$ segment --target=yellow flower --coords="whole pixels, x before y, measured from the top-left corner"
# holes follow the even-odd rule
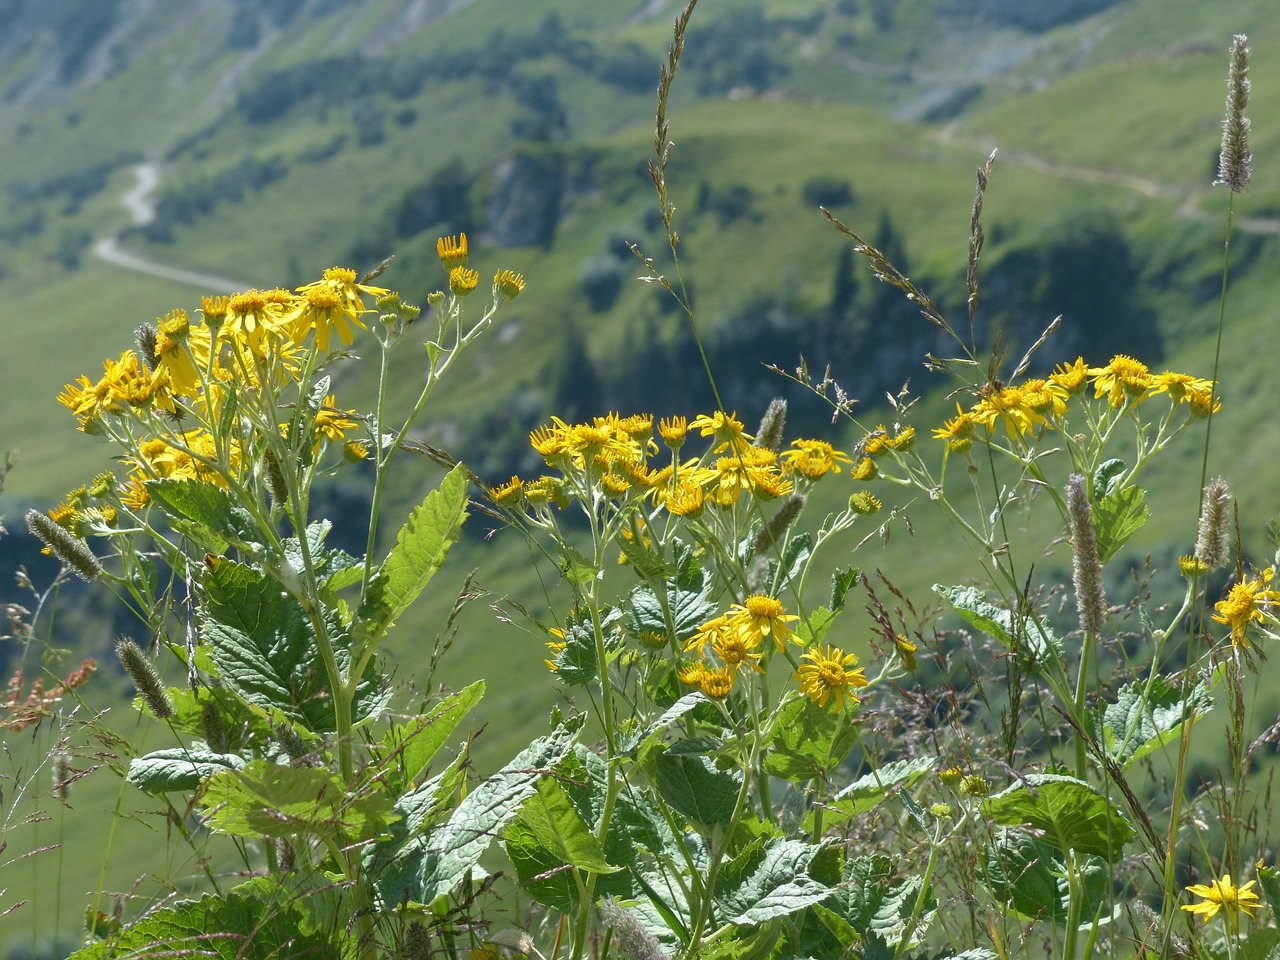
[[[560,628],[550,628],[548,631],[555,639],[545,643],[553,658],[543,660],[547,667],[553,672],[559,669],[555,660],[567,648],[566,632]]]
[[[743,424],[736,419],[736,414],[724,414],[720,410],[711,415],[699,415],[688,427],[699,430],[701,437],[714,437],[714,445],[709,452],[718,453],[731,447],[737,450],[750,449],[750,442],[753,438],[745,433]]]
[[[726,698],[732,690],[736,671],[728,667],[718,667],[713,669],[703,669],[699,679],[699,685],[702,693],[710,699],[717,700]]]
[[[1095,398],[1105,396],[1112,407],[1122,407],[1130,400],[1136,403],[1141,401],[1153,384],[1153,379],[1146,365],[1126,355],[1116,355],[1105,368],[1090,368],[1088,372],[1095,389]]]
[[[1010,438],[1031,433],[1037,424],[1042,423],[1044,418],[1031,406],[1031,398],[1019,386],[1009,386],[995,392],[977,404],[970,413],[974,421],[991,429],[998,422],[1003,422]]]
[[[259,356],[265,356],[272,340],[284,333],[283,313],[279,299],[273,292],[250,289],[229,298],[219,334],[247,346]]]
[[[786,624],[800,620],[799,616],[785,614],[781,602],[775,598],[757,594],[748,597],[743,605],[736,605],[730,610],[731,618],[729,626],[743,635],[749,646],[754,647],[765,637],[772,637],[779,652],[783,650],[786,641],[801,642]]]
[[[678,416],[670,418],[662,418],[659,423],[659,432],[666,444],[673,450],[677,450],[683,445],[687,431],[688,425],[685,417]]]
[[[342,411],[335,407],[335,395],[328,395],[317,412],[314,424],[314,439],[313,453],[318,453],[324,437],[334,442],[341,441],[345,433],[357,428],[357,422],[346,415],[358,413],[354,410]]]
[[[509,270],[502,270],[495,273],[492,295],[495,302],[500,303],[513,299],[525,289],[525,281],[523,275]]]
[[[799,439],[792,442],[792,449],[782,453],[785,470],[798,472],[811,479],[816,479],[830,472],[840,473],[840,463],[853,465],[849,455],[834,449],[829,442],[819,440]]]
[[[860,700],[851,690],[868,685],[863,669],[856,667],[857,657],[853,654],[847,654],[831,644],[811,648],[800,659],[810,661],[800,665],[796,674],[802,693],[821,707],[825,707],[829,699],[834,697],[837,710],[843,709],[843,699],[846,693],[856,704]]]
[[[457,296],[461,297],[470,294],[478,284],[480,276],[479,271],[462,266],[456,266],[449,272],[449,280],[450,290]]]
[[[1235,647],[1244,646],[1248,644],[1247,630],[1255,622],[1264,621],[1266,609],[1280,597],[1280,592],[1268,588],[1274,576],[1274,568],[1266,568],[1256,578],[1233,585],[1225,599],[1216,603],[1213,620],[1231,627],[1230,640]]]
[[[712,649],[726,667],[736,670],[737,667],[745,663],[763,674],[764,670],[759,663],[764,654],[752,651],[756,645],[745,633],[722,630],[711,638]]]
[[[851,495],[849,499],[849,509],[853,512],[860,515],[869,515],[879,512],[882,508],[882,502],[873,495],[865,491],[860,491]]]
[[[1153,377],[1151,395],[1163,393],[1167,394],[1172,402],[1187,401],[1190,396],[1198,394],[1211,393],[1214,387],[1214,381],[1206,379],[1194,377],[1188,374],[1166,371]]]
[[[695,516],[702,511],[704,504],[704,491],[700,484],[685,480],[680,482],[671,490],[666,493],[665,500],[666,509],[674,515],[687,517]]]
[[[972,415],[963,411],[957,401],[957,417],[944,421],[943,426],[932,431],[932,436],[937,439],[947,439],[949,449],[960,451],[967,449],[971,442],[975,424]]]
[[[857,481],[869,481],[877,476],[878,472],[878,467],[875,462],[869,457],[864,457],[851,469],[851,477]]]
[[[438,238],[437,249],[439,257],[446,268],[451,271],[456,267],[466,265],[468,257],[468,243],[466,234],[462,233],[457,237],[450,236]]]
[[[1049,377],[1050,383],[1063,389],[1069,394],[1073,394],[1082,389],[1089,374],[1089,370],[1082,357],[1078,357],[1073,364],[1060,364]]]
[[[1250,881],[1240,887],[1236,887],[1229,874],[1225,874],[1210,885],[1198,884],[1186,886],[1186,893],[1201,898],[1201,902],[1180,906],[1183,911],[1201,915],[1207,923],[1221,910],[1233,915],[1238,911],[1254,916],[1252,911],[1260,905],[1260,897],[1251,889],[1257,881]]]
[[[684,649],[685,653],[694,652],[700,658],[706,658],[706,649],[708,645],[714,646],[717,640],[729,627],[731,616],[727,614],[722,614],[699,626],[696,633],[686,641]]]
[[[496,503],[502,505],[511,505],[519,500],[524,484],[518,476],[512,476],[510,481],[497,487],[489,487],[489,496]]]

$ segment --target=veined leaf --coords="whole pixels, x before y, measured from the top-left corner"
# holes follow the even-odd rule
[[[1195,684],[1184,700],[1180,689],[1157,674],[1151,681],[1130,683],[1121,687],[1117,694],[1117,701],[1106,706],[1103,716],[1105,746],[1108,753],[1121,768],[1125,768],[1160,747],[1181,737],[1185,725],[1197,721],[1213,708],[1213,701],[1203,683]]]
[[[832,801],[824,806],[823,815],[824,829],[829,829],[872,809],[885,800],[896,787],[910,785],[928,773],[937,763],[937,757],[924,756],[919,758],[891,762],[863,776],[840,791]],[[810,811],[804,822],[805,830],[811,834],[816,830],[816,811]]]
[[[704,828],[726,823],[732,818],[741,784],[741,775],[735,771],[719,771],[706,756],[676,756],[663,752],[651,755],[648,762],[649,772],[660,795],[673,808],[696,824]]]
[[[1039,840],[1065,854],[1069,849],[1084,855],[1097,855],[1109,863],[1117,862],[1123,847],[1133,836],[1134,828],[1115,804],[1089,784],[1071,777],[1052,774],[1029,774],[1007,789],[983,801],[981,807],[983,816],[999,825],[1009,827],[1028,827],[1039,832]]]
[[[441,566],[466,517],[468,473],[460,463],[446,475],[438,489],[429,493],[422,503],[412,511],[397,535],[396,542],[383,562],[358,611],[356,633],[359,648],[364,651],[378,642],[394,622],[415,599]]]
[[[246,761],[238,755],[217,753],[202,745],[194,745],[189,748],[167,748],[131,760],[126,780],[132,785],[149,794],[160,794],[169,792],[193,790],[204,780],[218,773],[241,768]]]
[[[849,713],[821,708],[806,698],[798,698],[784,706],[773,728],[773,733],[765,759],[765,769],[771,775],[796,782],[825,777],[849,754],[856,742],[856,729],[849,721]]]
[[[791,839],[775,838],[765,844],[753,869],[729,889],[719,888],[715,895],[716,906],[730,924],[755,925],[795,913],[830,896],[833,890],[809,874],[810,862],[825,848]]]
[[[264,537],[252,515],[225,490],[211,483],[170,479],[147,480],[145,485],[152,499],[163,507],[168,516],[187,522],[186,531],[208,552],[222,554],[229,544],[252,555],[263,550]]]
[[[1065,926],[1068,915],[1069,887],[1063,853],[1022,831],[1002,830],[985,844],[980,877],[996,900],[1019,917],[1028,920],[1042,920]],[[1093,917],[1110,891],[1110,873],[1101,857],[1087,857],[1080,863],[1084,882],[1083,917]]]
[[[1146,522],[1150,514],[1145,498],[1145,493],[1141,487],[1131,486],[1126,488],[1112,490],[1092,504],[1092,514],[1100,562],[1105,565]]]
[[[73,960],[105,960],[123,957],[139,960],[189,956],[212,957],[218,960],[281,960],[288,957],[333,957],[341,955],[334,931],[304,931],[309,919],[289,905],[259,898],[255,889],[245,893],[231,892],[226,897],[206,896],[198,900],[184,902],[147,914],[116,935],[72,953]]]
[[[882,855],[855,857],[845,862],[839,886],[824,904],[863,938],[878,938],[886,944],[895,945],[907,934],[908,921],[913,913],[923,885],[921,876],[896,876],[890,859]],[[927,893],[924,904],[911,933],[911,943],[918,941],[927,929],[937,908],[936,898]],[[838,937],[841,929],[838,924],[826,923]]]
[[[972,626],[991,636],[1016,653],[1029,654],[1037,661],[1051,657],[1060,658],[1064,655],[1061,642],[1044,619],[1028,615],[1015,629],[1015,619],[1010,611],[991,603],[978,588],[963,586],[946,586],[935,584],[933,589],[950,602],[958,614]]]
[[[395,858],[376,880],[377,891],[382,904],[387,907],[399,904],[406,898],[416,903],[430,903],[450,890],[476,867],[481,856],[502,828],[517,815],[523,802],[534,793],[538,779],[560,762],[572,746],[580,724],[561,724],[550,735],[536,739],[499,772],[481,783],[465,797],[444,824],[432,831],[428,842],[421,845],[421,856]]]
[[[211,828],[232,835],[250,837],[287,837],[302,833],[315,836],[338,838],[347,843],[371,839],[385,832],[394,817],[391,800],[382,791],[371,786],[356,796],[349,796],[340,776],[320,768],[283,766],[263,760],[254,760],[237,770],[220,773],[206,781],[199,802],[210,811],[206,820]]]
[[[392,778],[402,786],[414,783],[463,718],[478,704],[485,692],[485,682],[481,680],[473,683],[461,691],[451,694],[435,706],[426,714],[406,723],[396,725],[383,736],[377,752],[384,757],[392,757],[401,774]]]

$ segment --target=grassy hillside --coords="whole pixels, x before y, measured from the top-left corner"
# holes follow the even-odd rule
[[[366,269],[391,252],[398,258],[382,279],[418,302],[444,279],[433,252],[436,233],[469,228],[481,267],[524,271],[530,286],[439,399],[426,435],[498,481],[520,464],[510,454],[585,372],[565,366],[576,338],[610,405],[624,405],[630,378],[663,382],[671,368],[635,369],[643,347],[677,339],[683,324],[622,245],[625,239],[669,265],[645,165],[652,152],[652,89],[677,5],[654,3],[642,18],[584,0],[529,5],[477,0],[438,20],[412,25],[392,0],[371,0],[275,25],[263,19],[253,44],[230,46],[236,4],[162,5],[133,31],[148,40],[90,82],[51,83],[0,108],[0,156],[8,189],[0,203],[0,306],[9,338],[0,366],[11,413],[0,429],[0,447],[23,453],[0,501],[13,529],[26,503],[47,506],[102,467],[103,445],[78,433],[54,398],[63,384],[129,345],[133,328],[175,306],[198,307],[200,290],[112,268],[93,257],[90,241],[129,226],[119,198],[133,186],[133,163],[160,163],[160,219],[124,242],[153,261],[223,274],[251,285],[298,285],[335,262]],[[1280,446],[1266,339],[1277,294],[1278,124],[1280,73],[1268,3],[1140,0],[1040,33],[994,22],[960,30],[926,2],[900,3],[894,23],[877,24],[868,4],[793,1],[758,6],[770,40],[756,60],[737,55],[736,10],[698,9],[672,107],[674,155],[669,177],[699,321],[724,358],[750,358],[740,394],[748,422],[775,381],[759,362],[824,364],[805,339],[830,305],[843,241],[815,210],[813,185],[847,184],[850,196],[834,212],[873,241],[887,212],[912,276],[960,315],[973,171],[994,145],[1002,149],[986,204],[989,326],[1020,334],[1066,309],[1034,296],[1049,274],[1022,254],[1062,240],[1081,224],[1106,221],[1131,251],[1133,295],[1157,317],[1167,366],[1208,375],[1217,303],[1226,191],[1211,190],[1229,35],[1248,31],[1254,44],[1254,192],[1237,199],[1236,271],[1224,344],[1224,414],[1214,425],[1214,446],[1240,497],[1249,549],[1262,551],[1261,527],[1276,508],[1270,451]],[[102,771],[77,784],[72,810],[36,827],[6,831],[6,857],[57,840],[65,851],[5,865],[0,887],[38,900],[42,928],[73,929],[103,865],[105,814],[117,804],[118,782]],[[539,643],[477,601],[468,608],[439,679],[457,685],[483,675],[490,684],[481,768],[513,754],[525,722],[539,722],[555,699]],[[494,591],[539,604],[544,590],[517,535],[462,543],[433,595],[393,633],[388,652],[405,682],[419,671],[466,570]],[[908,505],[917,537],[897,528],[886,546],[870,543],[857,562],[886,571],[909,595],[926,598],[930,583],[963,577],[973,558],[920,552],[948,535],[922,502]],[[560,193],[542,241],[503,245],[494,200],[503,160],[518,155],[549,165]],[[1189,546],[1198,479],[1196,440],[1155,470],[1159,483],[1144,547],[1164,564]],[[153,892],[187,883],[194,865],[169,861],[153,820],[120,821],[104,887]],[[865,425],[878,423],[877,354],[865,354],[834,372],[867,406]],[[857,315],[881,344],[894,344],[915,318],[868,315],[876,290],[859,264]],[[614,302],[595,311],[582,278],[613,261],[622,281]],[[393,515],[403,515],[435,479],[426,466],[400,480]],[[406,343],[395,358],[400,402],[414,392],[422,361]],[[14,59],[0,76],[0,88],[29,90],[33,60]],[[119,706],[126,684],[106,667],[92,703]],[[344,405],[366,404],[372,386],[354,374],[338,380]],[[47,742],[11,738],[14,763],[30,771]],[[0,920],[0,943],[32,929],[29,913]],[[921,427],[951,410],[936,391],[920,408]],[[128,707],[110,714],[117,732],[136,738]],[[745,331],[760,334],[757,355],[733,339]],[[82,646],[55,621],[55,646]],[[261,98],[280,89],[296,91],[284,106]],[[515,195],[532,203],[542,195],[536,182]],[[915,391],[933,387],[922,369],[911,376]],[[1090,322],[1088,305],[1066,324]],[[150,746],[167,734],[151,723]]]

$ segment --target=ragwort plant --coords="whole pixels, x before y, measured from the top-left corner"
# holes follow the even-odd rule
[[[31,510],[28,525],[67,568],[105,584],[132,608],[149,632],[144,645],[122,637],[116,651],[139,691],[138,708],[174,732],[177,745],[127,760],[126,783],[168,802],[170,828],[199,852],[208,892],[200,899],[156,906],[125,927],[92,910],[84,957],[216,952],[252,956],[378,956],[461,937],[460,949],[475,943],[465,910],[455,911],[504,808],[531,790],[539,768],[563,755],[573,734],[570,725],[533,743],[511,768],[467,792],[467,750],[435,770],[432,758],[484,692],[483,680],[395,721],[388,712],[392,692],[376,657],[383,638],[440,567],[467,514],[469,474],[459,463],[405,520],[386,554],[377,557],[385,481],[400,452],[423,449],[409,434],[443,376],[525,284],[522,276],[503,269],[494,276],[491,302],[473,318],[467,300],[479,283],[464,235],[439,240],[449,291],[431,294],[427,314],[350,270],[335,267],[299,290],[260,290],[204,299],[197,319],[180,308],[138,330],[137,347],[105,362],[101,379],[79,378],[59,396],[85,433],[110,441],[126,472],[105,471],[47,514]],[[372,468],[366,556],[354,556],[326,544],[331,521],[313,516],[312,497],[322,480],[359,462]],[[364,414],[336,405],[332,373],[347,361],[357,329],[370,329],[382,359],[375,408]],[[410,338],[424,345],[425,372],[420,394],[408,413],[392,414],[386,401],[389,352]],[[229,836],[249,879],[239,884],[214,872],[205,833]],[[163,650],[176,660],[183,681],[169,686],[148,650]]]
[[[967,272],[970,337],[959,336],[932,301],[879,252],[834,218],[881,280],[900,288],[962,352],[957,361],[926,357],[929,367],[956,374],[972,401],[918,439],[905,392],[892,400],[892,424],[865,428],[846,454],[815,438],[782,446],[782,408],[771,407],[753,439],[726,409],[659,421],[642,413],[569,424],[554,418],[530,438],[552,472],[490,490],[555,563],[573,596],[565,616],[542,625],[554,678],[584,692],[604,745],[596,752],[580,746],[539,789],[545,808],[526,808],[506,832],[506,848],[526,891],[560,917],[557,936],[581,956],[594,902],[624,956],[895,956],[931,943],[950,955],[1235,955],[1274,943],[1275,927],[1252,923],[1258,907],[1280,895],[1274,871],[1255,859],[1265,848],[1243,779],[1253,753],[1275,734],[1248,741],[1242,683],[1257,666],[1258,638],[1276,628],[1272,567],[1249,575],[1236,560],[1236,581],[1205,622],[1208,574],[1231,563],[1226,482],[1206,482],[1194,549],[1177,563],[1183,601],[1174,608],[1150,608],[1143,591],[1118,607],[1107,600],[1105,571],[1149,518],[1142,471],[1188,429],[1208,428],[1221,406],[1216,377],[1151,369],[1131,356],[1061,362],[1045,377],[1025,377],[1034,353],[1050,342],[1056,320],[1005,380],[999,343],[984,365],[975,338],[982,211],[994,154],[978,172]],[[812,530],[802,519],[813,484],[844,470],[855,480],[897,485],[943,512],[970,542],[985,584],[936,587],[949,609],[1001,652],[986,665],[969,665],[978,693],[951,692],[950,728],[923,748],[900,733],[910,697],[898,682],[947,643],[887,580],[901,606],[889,611],[866,583],[883,655],[869,677],[854,655],[826,642],[858,574],[837,571],[826,604],[813,603],[810,579],[817,550],[881,506],[866,487]],[[696,333],[665,176],[671,153],[666,106],[694,1],[683,10],[660,86],[655,160],[650,164],[675,267],[669,278],[637,249],[652,279],[679,301]],[[1010,532],[1046,502],[1070,546],[1075,622],[1063,624],[1047,604],[1066,584],[1035,585],[1035,557]],[[1227,784],[1184,798],[1188,753],[1196,725],[1222,691],[1229,705]],[[1240,137],[1243,38],[1236,38],[1224,155],[1248,156]],[[853,401],[830,377],[814,383],[803,361],[795,375],[852,420]],[[609,598],[611,553],[617,550],[636,583]],[[968,709],[1001,712],[999,736],[983,736]],[[1184,891],[1179,879],[1194,862],[1215,876]],[[1224,847],[1196,824],[1215,809]],[[1004,670],[1005,702],[981,689]],[[560,518],[568,509],[585,519],[585,537]],[[847,783],[853,751],[868,773]],[[696,428],[703,445],[693,454],[685,444]]]

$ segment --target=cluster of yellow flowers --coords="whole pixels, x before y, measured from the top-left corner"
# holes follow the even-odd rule
[[[1010,438],[1028,435],[1040,429],[1061,429],[1070,400],[1092,386],[1095,399],[1104,398],[1110,407],[1117,410],[1134,407],[1157,394],[1165,394],[1174,405],[1185,404],[1190,416],[1203,417],[1221,408],[1213,381],[1171,371],[1153,375],[1146,365],[1126,355],[1116,355],[1105,367],[1088,367],[1080,357],[1073,364],[1061,364],[1046,378],[1037,378],[992,390],[966,411],[957,404],[957,416],[933,431],[933,437],[948,441],[949,448],[960,451],[967,449],[980,427],[990,431],[1003,424]]]
[[[646,413],[623,417],[615,413],[593,419],[590,423],[568,424],[558,418],[530,433],[531,446],[561,476],[545,476],[526,482],[517,477],[489,491],[493,500],[504,507],[563,505],[576,496],[590,501],[595,488],[610,498],[641,497],[677,516],[690,517],[700,514],[706,506],[733,508],[746,494],[767,501],[793,493],[798,477],[808,483],[852,463],[851,458],[824,441],[801,439],[781,453],[755,444],[735,415],[718,412],[695,417],[691,422],[684,417],[661,418],[656,429],[671,454],[668,464],[654,467],[649,459],[660,450],[653,436],[654,417]],[[681,460],[679,454],[691,430],[710,440],[705,456]]]
[[[1249,643],[1248,631],[1256,624],[1264,623],[1268,618],[1275,620],[1270,608],[1280,601],[1280,591],[1270,588],[1275,574],[1274,568],[1269,567],[1259,572],[1256,577],[1238,582],[1231,587],[1226,598],[1216,603],[1212,620],[1231,627],[1230,640],[1235,647],[1247,647]]]

